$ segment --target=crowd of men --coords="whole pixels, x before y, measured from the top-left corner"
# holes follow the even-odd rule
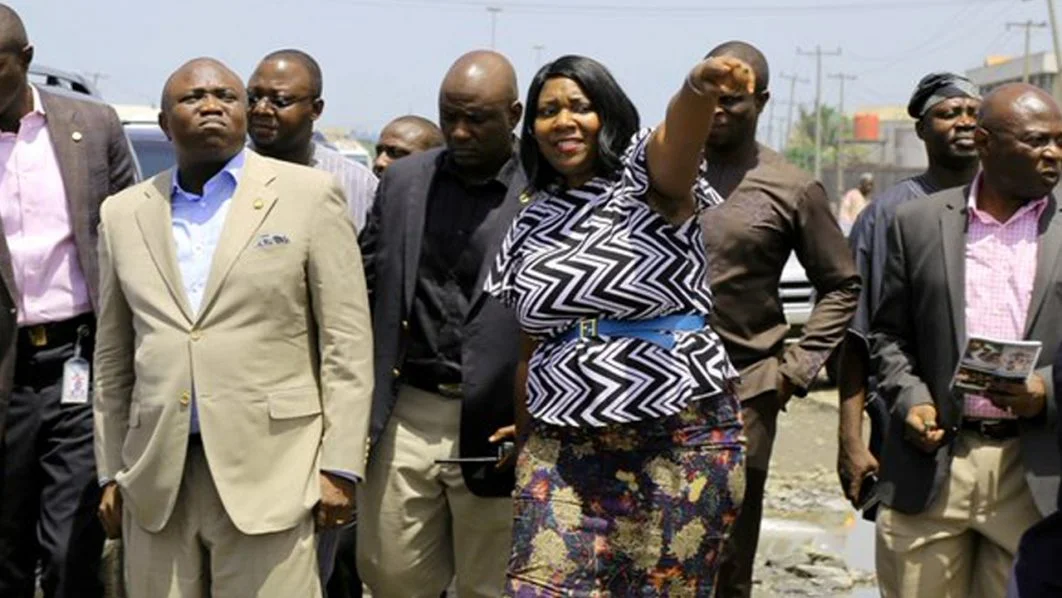
[[[324,110],[322,72],[313,57],[294,49],[267,54],[246,82],[216,59],[196,58],[177,69],[163,85],[160,124],[176,151],[177,167],[141,183],[119,122],[111,108],[28,84],[33,48],[17,13],[0,5],[0,320],[0,597],[29,598],[38,584],[47,598],[102,596],[99,561],[105,535],[124,545],[124,591],[133,598],[221,596],[360,596],[364,582],[378,598],[437,597],[453,584],[460,598],[500,596],[510,544],[512,460],[492,461],[511,434],[520,331],[511,312],[482,294],[483,278],[510,221],[528,199],[512,133],[523,111],[514,69],[501,54],[479,50],[460,57],[444,76],[439,93],[439,126],[420,116],[400,116],[382,130],[372,171],[313,141],[313,126]],[[702,215],[716,305],[713,322],[739,372],[748,450],[744,504],[723,556],[718,595],[750,597],[765,487],[779,414],[793,396],[805,396],[831,353],[841,349],[839,471],[843,492],[877,524],[876,567],[883,596],[1003,596],[1008,590],[1036,597],[1054,581],[1035,547],[1062,543],[1056,510],[1060,470],[1052,364],[1062,339],[1062,209],[1052,192],[1062,171],[1062,115],[1052,97],[1028,85],[1006,85],[983,100],[969,80],[943,72],[920,80],[908,108],[930,159],[927,171],[878,194],[854,221],[847,241],[821,184],[754,139],[759,117],[770,99],[768,60],[747,42],[728,42],[710,54],[740,58],[755,70],[755,90],[722,98],[705,152],[704,176],[727,201]],[[1029,381],[962,396],[950,382],[968,335],[1041,342],[1044,350]],[[805,267],[818,301],[797,342],[789,345],[777,280],[793,252]],[[869,448],[861,435],[864,410],[873,422]],[[1033,527],[1018,563],[1019,541]]]

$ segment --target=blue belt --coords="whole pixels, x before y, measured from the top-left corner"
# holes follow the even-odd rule
[[[587,319],[581,320],[573,327],[553,337],[556,342],[565,342],[577,339],[596,338],[603,336],[613,336],[638,338],[670,350],[675,344],[674,332],[692,332],[704,329],[707,323],[703,315],[672,315],[646,320]]]

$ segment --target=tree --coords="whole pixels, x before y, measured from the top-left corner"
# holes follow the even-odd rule
[[[814,110],[808,110],[803,106],[799,106],[800,115],[792,130],[790,139],[787,140],[784,153],[787,159],[796,165],[810,172],[814,166],[814,144],[816,121]],[[823,133],[822,138],[822,165],[835,163],[838,136],[843,129],[845,139],[850,139],[852,132],[852,121],[838,113],[834,107],[822,106]],[[866,152],[865,149],[853,146],[844,146],[841,159],[850,163],[860,160]]]

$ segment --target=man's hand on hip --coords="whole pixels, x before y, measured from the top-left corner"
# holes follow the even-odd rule
[[[121,538],[122,532],[122,517],[123,503],[121,493],[117,483],[112,481],[107,484],[103,489],[98,510],[98,515],[106,536],[109,539],[116,539]]]
[[[353,521],[355,509],[355,483],[343,477],[324,472],[320,472],[321,498],[315,508],[315,518],[318,529],[326,529],[344,526]]]
[[[907,440],[926,453],[934,453],[944,441],[945,431],[937,425],[937,412],[934,404],[921,404],[913,407],[908,411],[905,421],[905,436]]]

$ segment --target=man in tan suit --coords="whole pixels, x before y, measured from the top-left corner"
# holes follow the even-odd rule
[[[95,431],[100,480],[105,486],[99,513],[110,536],[122,535],[126,551],[126,585],[131,598],[188,597],[320,597],[313,529],[340,526],[352,518],[354,481],[363,477],[372,379],[372,342],[365,285],[357,244],[342,192],[326,173],[261,157],[245,148],[247,98],[238,76],[213,59],[196,59],[175,72],[164,87],[160,124],[176,148],[178,166],[107,200],[100,219],[101,292],[96,360]]]

